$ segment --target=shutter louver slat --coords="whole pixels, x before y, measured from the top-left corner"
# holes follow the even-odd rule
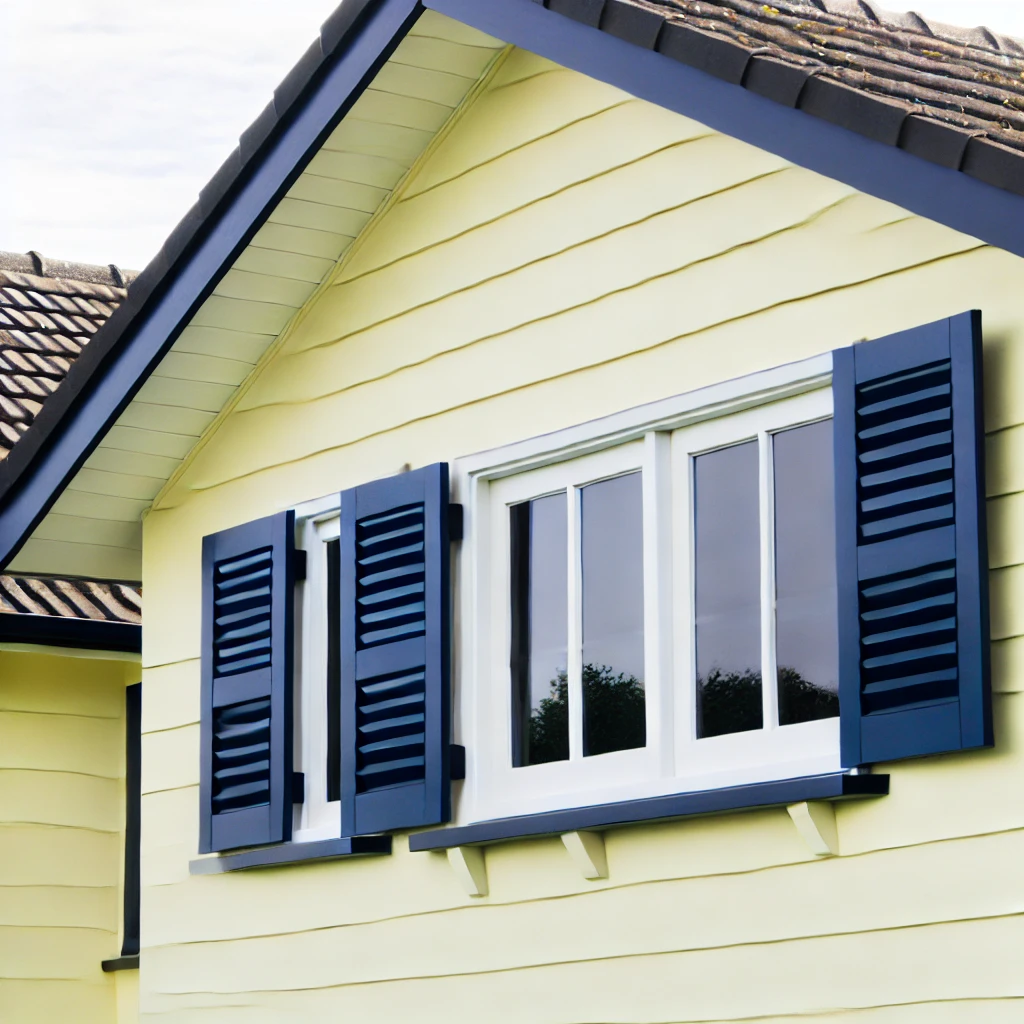
[[[357,792],[368,792],[393,785],[424,780],[425,771],[425,671],[421,669],[413,672],[402,672],[391,678],[373,679],[358,683],[359,701],[357,708]]]
[[[449,723],[449,586],[448,466],[441,464],[356,487],[341,495],[340,581],[341,648],[342,834],[348,836],[447,822],[450,804]]]
[[[291,802],[291,697],[294,564],[294,515],[289,512],[212,535],[204,540],[203,687],[201,805],[201,853],[282,841],[290,834]]]
[[[421,503],[386,514],[364,518],[357,523],[357,595],[358,615],[357,644],[360,649],[424,634],[426,627],[424,595],[425,577],[424,508]]]
[[[967,314],[834,353],[837,549],[840,596],[840,684],[844,766],[852,766],[991,744],[988,669],[987,591],[980,380],[980,317]]]
[[[889,540],[952,523],[955,517],[953,458],[951,363],[947,358],[927,367],[890,375],[856,387],[859,542],[863,544]],[[885,579],[862,580],[860,588],[862,704],[867,714],[956,699],[955,562],[923,565]]]

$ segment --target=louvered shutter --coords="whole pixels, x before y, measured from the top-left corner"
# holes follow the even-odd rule
[[[292,691],[293,611],[295,574],[294,513],[289,511],[206,537],[203,544],[201,779],[200,853],[283,841],[290,838],[292,811]]]
[[[981,314],[967,314],[834,352],[835,450],[842,754],[846,767],[989,745],[992,741],[988,655],[987,558],[984,500],[983,410],[981,392]]]
[[[449,485],[447,464],[439,464],[348,490],[341,495],[340,577],[341,650],[342,834],[348,836],[440,823],[450,819],[449,696]]]

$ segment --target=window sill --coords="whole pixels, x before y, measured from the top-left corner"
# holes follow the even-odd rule
[[[375,855],[390,855],[392,846],[391,836],[371,835],[303,843],[287,843],[276,846],[198,859],[190,862],[189,871],[191,875],[207,875],[224,873],[232,871],[281,866],[306,862]]]
[[[101,968],[103,972],[108,973],[127,970],[139,970],[139,954],[127,955],[112,959],[105,960],[101,962]]]
[[[506,818],[412,834],[409,840],[410,851],[428,851],[555,835],[578,831],[595,830],[733,811],[751,810],[811,801],[830,801],[883,796],[889,793],[889,775],[854,775],[836,773],[705,791],[678,794]]]

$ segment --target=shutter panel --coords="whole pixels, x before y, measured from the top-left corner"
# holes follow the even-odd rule
[[[980,313],[974,312],[834,352],[833,368],[842,751],[846,767],[990,745],[992,741],[989,666]]]
[[[292,697],[295,560],[294,543],[294,513],[289,511],[203,538],[203,581],[200,853],[289,840],[292,815]]]
[[[449,551],[449,485],[447,464],[440,464],[350,489],[341,495],[341,637],[342,835],[350,836],[447,822],[450,816],[449,721],[450,714]]]

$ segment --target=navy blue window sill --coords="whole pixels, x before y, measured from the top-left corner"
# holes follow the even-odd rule
[[[392,847],[391,836],[371,835],[303,843],[286,843],[281,845],[198,859],[189,862],[190,875],[205,875],[225,873],[232,871],[281,866],[312,861],[339,859],[375,855],[390,855]]]
[[[410,835],[410,851],[442,850],[465,845],[481,845],[512,840],[548,836],[583,830],[595,830],[733,811],[751,810],[811,801],[830,801],[885,796],[889,791],[889,775],[880,775],[836,773],[690,793],[677,794],[485,821],[465,826],[438,829]]]
[[[102,961],[101,966],[103,972],[108,973],[126,970],[139,970],[139,955],[135,954]]]

